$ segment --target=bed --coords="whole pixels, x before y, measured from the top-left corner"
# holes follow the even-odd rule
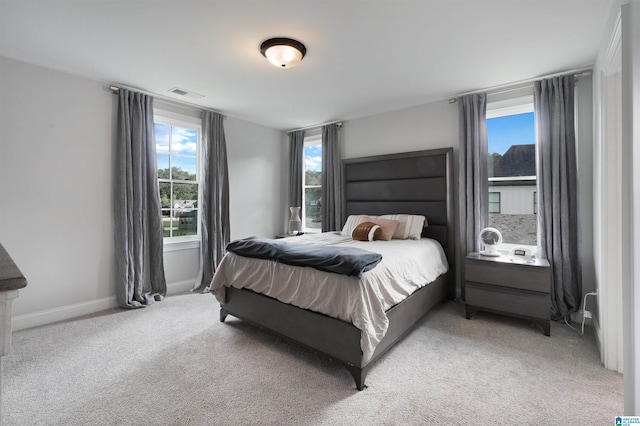
[[[248,268],[253,272],[242,279],[248,283],[253,282],[253,289],[244,288],[246,283],[236,284],[219,275],[234,275],[235,279],[242,275],[230,273],[239,257],[229,252],[216,272],[211,289],[221,303],[220,318],[221,323],[230,315],[325,354],[343,363],[353,377],[358,390],[364,390],[367,372],[375,362],[412,330],[416,323],[442,300],[454,297],[454,276],[452,148],[412,152],[343,160],[345,206],[345,219],[359,215],[377,216],[398,213],[425,216],[427,225],[422,230],[422,240],[415,243],[436,244],[443,256],[447,267],[400,302],[387,306],[382,313],[386,321],[384,333],[379,333],[372,345],[366,346],[367,333],[339,314],[333,316],[280,301],[288,299],[279,295],[272,297],[265,295],[274,284],[262,282],[273,272],[261,274],[261,267]],[[319,272],[309,272],[310,268],[277,264],[277,268],[293,268],[299,274],[303,269],[310,278]],[[345,236],[335,233],[321,236],[341,243]],[[290,242],[302,243],[306,237],[293,237]],[[270,262],[266,260],[242,258],[253,263]],[[364,275],[375,272],[377,267]]]

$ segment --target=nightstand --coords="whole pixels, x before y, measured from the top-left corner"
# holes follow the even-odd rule
[[[550,336],[550,309],[551,269],[549,263],[546,259],[535,258],[527,263],[523,260],[514,261],[511,256],[488,257],[477,253],[469,253],[465,260],[465,290],[466,318],[470,319],[471,315],[478,310],[484,310],[528,319],[542,327],[545,335]]]

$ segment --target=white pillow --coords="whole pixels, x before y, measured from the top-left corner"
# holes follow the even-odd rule
[[[357,227],[356,226],[362,222],[362,218],[363,218],[367,215],[349,215],[346,220],[343,228],[341,232],[342,235],[349,236],[350,236],[351,238],[353,230]]]
[[[395,239],[410,239],[417,240],[421,238],[423,228],[427,226],[427,221],[425,217],[421,215],[399,214],[392,214],[390,215],[385,215],[379,216],[380,218],[396,220],[399,222],[393,237]]]

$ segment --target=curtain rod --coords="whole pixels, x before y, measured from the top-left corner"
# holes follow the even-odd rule
[[[337,124],[338,128],[342,127],[343,123],[342,121],[332,121],[334,122],[329,122],[315,125],[301,128],[292,129],[287,131],[286,134],[288,135],[292,133],[293,132],[303,130],[308,130],[317,129],[327,125],[333,124]]]
[[[205,109],[221,114],[226,120],[227,116],[217,111],[210,108],[206,108],[200,105],[174,99],[166,96],[151,92],[139,89],[121,85],[122,86],[109,85],[109,89],[116,95],[119,91],[121,87],[128,90],[135,91],[148,95],[152,96],[166,102],[175,104],[179,106],[188,106],[194,108],[200,112],[201,112]]]
[[[577,79],[584,76],[588,76],[592,74],[592,67],[587,67],[585,68],[581,68],[534,78],[492,87],[485,89],[477,90],[464,93],[458,95],[454,98],[449,99],[450,104],[456,103],[458,97],[474,94],[485,92],[490,95],[512,91],[533,86],[533,83],[540,80],[573,73],[574,78]]]

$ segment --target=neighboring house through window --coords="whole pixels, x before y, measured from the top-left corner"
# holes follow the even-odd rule
[[[535,214],[537,207],[536,192],[536,144],[533,105],[533,95],[528,95],[494,102],[489,101],[487,105],[487,118],[489,197],[489,226],[495,227],[502,233],[504,246],[508,249],[515,245],[529,245],[535,253],[537,246],[537,218]]]
[[[157,111],[154,118],[158,174],[163,222],[163,232],[166,241],[181,241],[199,238],[200,231],[199,208],[199,186],[200,179],[198,153],[201,136],[201,126],[198,120],[187,117],[177,117],[172,114],[163,114]]]
[[[302,228],[302,232],[321,232],[322,226],[321,204],[322,186],[321,182],[322,170],[322,140],[321,133],[314,132],[304,136],[304,170],[303,177]]]

